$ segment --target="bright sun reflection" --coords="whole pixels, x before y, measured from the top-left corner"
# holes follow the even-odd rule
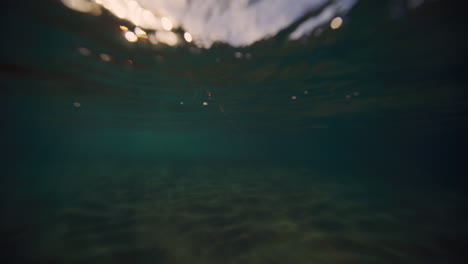
[[[124,35],[127,40],[127,41],[132,42],[136,42],[138,39],[137,35],[134,32],[130,31],[126,31]]]

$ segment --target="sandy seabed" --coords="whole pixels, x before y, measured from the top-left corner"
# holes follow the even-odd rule
[[[387,182],[383,180],[358,180],[346,175],[333,175],[307,168],[283,168],[263,166],[235,166],[214,168],[209,166],[176,164],[162,164],[140,167],[101,163],[100,164],[43,166],[39,169],[30,168],[23,170],[22,180],[13,183],[5,200],[2,221],[2,257],[12,263],[157,263],[166,264],[209,263],[297,263],[462,263],[467,231],[463,194],[427,187],[416,189],[403,183]],[[25,183],[32,173],[37,175],[33,187]]]

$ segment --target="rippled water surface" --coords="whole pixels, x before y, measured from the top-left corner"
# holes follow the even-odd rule
[[[330,20],[298,40],[290,40],[291,33],[324,9],[313,10],[276,34],[247,46],[233,47],[224,43],[214,43],[209,50],[183,40],[184,27],[171,30],[180,37],[178,45],[154,44],[144,37],[134,43],[128,42],[119,26],[135,28],[129,21],[119,19],[103,8],[99,16],[76,12],[54,0],[11,2],[2,9],[2,41],[0,75],[2,115],[2,172],[0,190],[0,258],[3,263],[464,263],[467,232],[465,163],[467,114],[466,107],[466,9],[462,1],[360,1],[348,12],[341,14],[343,22],[337,30],[330,29]]]

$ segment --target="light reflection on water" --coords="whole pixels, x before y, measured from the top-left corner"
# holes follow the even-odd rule
[[[266,38],[273,36],[296,21],[306,17],[305,21],[290,35],[290,39],[297,39],[302,37],[318,27],[331,21],[333,30],[339,28],[342,21],[339,17],[332,19],[337,15],[344,15],[356,4],[357,0],[338,0],[331,2],[323,0],[297,0],[293,6],[284,0],[266,1],[262,0],[252,1],[187,1],[107,0],[98,1],[78,0],[62,0],[63,4],[73,10],[100,16],[101,12],[100,6],[120,19],[127,20],[138,28],[142,27],[149,30],[155,30],[156,34],[169,35],[169,32],[175,28],[184,28],[189,31],[184,33],[187,42],[191,42],[195,35],[195,44],[201,47],[210,48],[217,40],[235,46],[245,46]],[[162,42],[173,47],[178,43],[164,37]],[[319,13],[310,17],[309,13]]]

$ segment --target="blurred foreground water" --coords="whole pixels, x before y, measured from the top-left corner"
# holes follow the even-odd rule
[[[144,38],[135,43],[127,41],[118,25],[132,28],[130,23],[118,19],[105,10],[98,16],[71,11],[58,1],[48,0],[8,4],[2,11],[2,42],[0,75],[2,115],[2,156],[0,238],[2,263],[464,263],[467,233],[465,152],[468,146],[466,136],[466,9],[461,1],[426,1],[416,8],[407,8],[416,1],[361,1],[343,18],[343,25],[334,31],[327,22],[309,35],[294,41],[287,40],[300,21],[272,37],[239,49],[217,42],[209,49],[198,48],[192,42],[176,46],[155,44]]]

